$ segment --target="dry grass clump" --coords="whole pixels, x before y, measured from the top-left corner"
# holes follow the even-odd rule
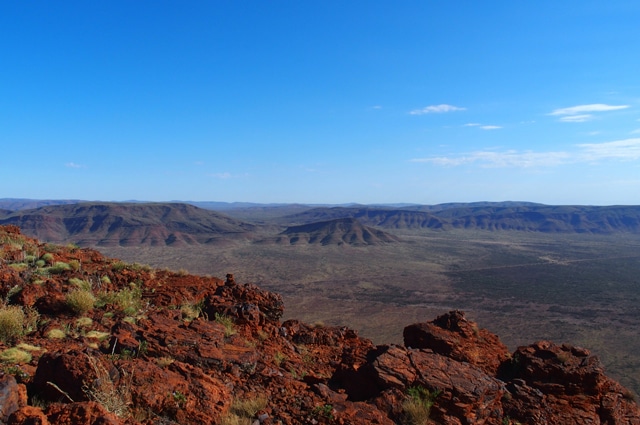
[[[55,328],[56,329],[52,329],[46,334],[47,338],[52,339],[62,339],[66,337],[66,333],[65,331],[61,329]]]
[[[66,271],[70,271],[72,269],[70,265],[68,263],[57,261],[59,262],[56,262],[48,269],[49,273],[54,274],[60,274]]]
[[[81,315],[89,311],[94,307],[96,300],[92,292],[85,289],[78,288],[66,294],[66,303],[69,308],[75,313]]]
[[[97,377],[92,383],[83,385],[83,390],[90,398],[103,406],[108,411],[122,418],[127,418],[131,416],[130,406],[132,401],[131,396],[132,375],[123,370],[120,370],[120,379],[117,384],[113,381],[108,371],[100,361],[88,355],[87,357]]]
[[[181,313],[183,319],[189,322],[199,317],[202,313],[202,305],[198,303],[192,302],[185,302],[180,308]]]
[[[224,336],[229,337],[237,333],[234,322],[232,318],[228,316],[223,314],[215,313],[214,319],[217,323],[221,324],[224,328]]]
[[[24,335],[25,314],[21,306],[4,306],[0,308],[0,340],[6,343],[9,343]]]
[[[29,363],[32,359],[32,355],[28,352],[17,347],[13,347],[0,352],[0,361],[7,363],[14,364],[20,364]]]
[[[265,408],[267,404],[266,396],[260,395],[259,396],[243,399],[237,399],[233,401],[229,412],[221,418],[221,425],[251,425],[255,417],[259,411]]]
[[[403,404],[403,412],[402,423],[405,425],[426,425],[431,423],[429,419],[431,409],[435,400],[439,395],[441,391],[430,391],[420,386],[408,388],[407,397]]]
[[[130,288],[124,288],[118,291],[111,291],[103,292],[98,295],[98,306],[112,305],[121,310],[127,315],[131,316],[137,313],[143,307],[142,298],[142,290],[137,286],[132,284]]]

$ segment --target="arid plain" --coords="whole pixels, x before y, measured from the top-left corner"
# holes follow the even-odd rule
[[[469,317],[498,335],[510,348],[544,339],[584,346],[600,357],[610,375],[640,393],[640,235],[621,233],[609,235],[575,234],[454,229],[446,231],[418,230],[386,230],[399,238],[400,242],[367,246],[305,244],[289,245],[235,241],[225,244],[184,246],[98,247],[104,253],[127,261],[221,277],[232,272],[238,282],[254,283],[283,295],[285,302],[285,316],[313,323],[350,326],[377,343],[401,341],[403,327],[413,322],[429,320],[451,309],[463,309]]]

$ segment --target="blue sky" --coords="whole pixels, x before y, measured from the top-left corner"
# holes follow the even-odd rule
[[[600,1],[475,1],[148,1],[130,1],[8,1],[0,3],[0,198],[115,200],[340,203],[423,203],[519,200],[556,204],[640,204],[640,1]]]

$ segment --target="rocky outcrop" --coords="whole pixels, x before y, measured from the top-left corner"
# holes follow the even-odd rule
[[[398,424],[427,423],[447,425],[476,424],[640,424],[640,412],[631,392],[606,376],[599,361],[585,349],[543,341],[509,352],[496,336],[467,319],[462,311],[451,311],[429,322],[411,324],[404,329],[404,345],[376,345],[346,327],[312,326],[292,319],[282,323],[283,305],[281,297],[250,284],[237,283],[231,274],[225,280],[129,264],[103,257],[96,251],[42,244],[21,234],[16,227],[0,227],[0,295],[6,302],[0,309],[2,328],[0,343],[0,423],[15,424],[267,424]],[[19,310],[20,326],[13,328],[7,318]],[[71,296],[80,293],[88,297],[88,304]]]

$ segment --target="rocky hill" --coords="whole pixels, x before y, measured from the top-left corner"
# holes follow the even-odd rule
[[[340,245],[346,244],[355,246],[376,245],[397,242],[398,238],[381,230],[364,226],[357,220],[353,218],[344,218],[326,221],[297,226],[291,226],[277,236],[276,243],[299,244]]]
[[[52,242],[64,243],[71,242],[84,246],[146,246],[170,245],[175,246],[202,243],[209,244],[222,242],[239,238],[249,238],[255,226],[212,211],[186,204],[154,203],[78,203],[74,204],[45,206],[35,209],[16,211],[0,217],[0,224],[17,225],[27,234]]]
[[[237,283],[231,274],[224,280],[153,268],[106,258],[97,251],[45,244],[25,236],[14,226],[0,227],[0,424],[45,424],[405,424],[498,424],[640,424],[640,412],[633,394],[605,375],[599,361],[587,349],[541,341],[509,353],[497,336],[481,328],[456,310],[430,321],[406,326],[403,345],[375,345],[351,329],[307,325],[296,320],[280,321],[284,308],[281,297],[250,284]]]

